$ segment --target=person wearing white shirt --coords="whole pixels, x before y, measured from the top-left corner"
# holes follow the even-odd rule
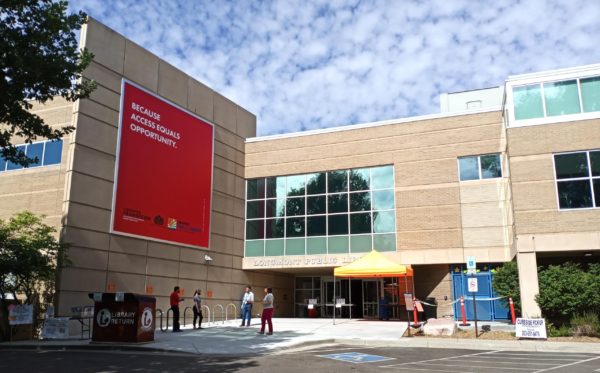
[[[251,290],[251,286],[248,285],[245,289],[245,292],[242,301],[242,320],[241,327],[245,326],[248,327],[250,326],[251,314],[253,306],[254,300],[254,295]],[[247,319],[247,324],[246,322]]]

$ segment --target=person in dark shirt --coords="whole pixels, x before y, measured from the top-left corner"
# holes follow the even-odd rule
[[[180,325],[179,320],[180,316],[179,307],[179,303],[185,299],[179,296],[180,290],[179,286],[175,286],[173,291],[170,295],[170,305],[173,312],[173,332],[180,332]]]

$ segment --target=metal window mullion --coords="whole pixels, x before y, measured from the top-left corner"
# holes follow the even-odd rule
[[[40,166],[44,166],[45,164],[45,158],[46,144],[49,142],[44,140],[43,145],[42,153],[40,161]]]
[[[583,106],[583,98],[581,90],[581,81],[580,83],[581,78],[577,78],[576,80],[577,84],[579,98],[580,114],[582,114],[584,113]]]
[[[482,176],[481,163],[481,156],[477,156],[478,172],[479,177],[478,180],[482,180]]]
[[[325,214],[326,230],[325,234],[326,242],[326,255],[329,255],[329,225],[328,223],[329,219],[328,198],[329,194],[328,181],[328,172],[325,172]]]
[[[351,228],[350,207],[350,170],[346,171],[347,177],[347,188],[346,192],[347,198],[347,213],[348,233],[348,254],[352,253],[351,252]]]
[[[544,118],[547,118],[548,116],[546,112],[546,108],[545,97],[544,83],[539,83],[540,87],[540,91],[541,95],[543,108]]]

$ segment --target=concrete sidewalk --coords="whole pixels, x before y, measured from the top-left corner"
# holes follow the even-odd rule
[[[88,340],[34,341],[2,343],[0,348],[55,349],[116,349],[146,351],[164,351],[196,354],[252,355],[305,349],[318,345],[338,343],[359,346],[421,348],[443,348],[487,350],[538,351],[600,353],[600,343],[582,343],[535,341],[485,340],[449,338],[429,338],[423,337],[401,338],[407,327],[406,322],[353,320],[344,319],[336,321],[335,326],[331,319],[293,319],[277,318],[273,320],[275,332],[272,336],[257,334],[260,328],[259,321],[255,320],[251,327],[239,327],[236,320],[224,324],[220,323],[206,327],[201,330],[192,330],[189,326],[180,333],[156,331],[154,342],[143,344],[90,344]]]

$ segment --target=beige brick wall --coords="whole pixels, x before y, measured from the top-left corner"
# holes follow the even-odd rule
[[[500,111],[398,123],[389,122],[385,124],[360,128],[350,128],[328,132],[246,142],[246,178],[273,176],[393,164],[395,169],[397,232],[397,248],[406,264],[452,263],[464,261],[464,250],[480,250],[482,257],[504,260],[509,260],[512,237],[510,233],[511,218],[509,185],[507,180],[508,170],[505,166],[505,177],[489,186],[490,181],[459,182],[457,158],[462,156],[505,152],[506,140]],[[480,220],[482,214],[490,216]]]
[[[600,225],[600,209],[559,211],[553,162],[553,153],[600,149],[600,119],[591,120],[514,128],[508,129],[510,161],[516,235],[526,241],[526,237],[544,235],[554,241],[561,242],[563,234],[571,238],[574,233],[598,232]],[[587,244],[583,244],[578,250],[588,250]],[[545,246],[537,245],[536,250],[545,250]]]
[[[437,310],[437,318],[454,315],[453,309],[451,305],[452,299],[452,282],[450,274],[450,268],[446,265],[421,265],[414,268],[415,278],[414,276],[416,295],[417,298],[423,300],[427,298],[435,298],[438,305]]]
[[[34,213],[46,215],[45,222],[53,226],[60,231],[66,180],[66,172],[69,161],[69,142],[74,134],[69,134],[63,140],[63,147],[61,164],[57,165],[30,168],[10,171],[0,173],[0,219],[6,219],[21,211],[28,210]],[[60,97],[44,104],[34,103],[31,112],[39,116],[49,125],[54,128],[58,128],[71,125],[73,103],[67,101]],[[18,137],[11,140],[16,144],[20,144],[24,141]],[[45,140],[40,138],[34,141],[41,141]]]
[[[244,218],[244,188],[245,138],[256,134],[256,117],[236,104],[207,87],[146,50],[94,20],[90,20],[82,31],[81,43],[95,55],[94,61],[84,73],[85,79],[94,79],[99,85],[89,99],[78,101],[72,111],[77,131],[69,146],[74,158],[66,170],[67,189],[64,199],[64,208],[67,213],[62,233],[64,240],[73,243],[71,251],[72,266],[62,271],[59,286],[59,314],[66,314],[72,305],[89,304],[87,293],[91,291],[105,291],[110,284],[117,291],[144,293],[151,286],[158,302],[157,307],[167,310],[168,296],[175,284],[181,286],[189,297],[196,288],[214,293],[211,299],[206,298],[206,304],[211,307],[217,304],[237,303],[246,284],[274,287],[277,294],[289,294],[288,299],[293,299],[292,277],[284,274],[259,275],[242,270]],[[215,136],[211,246],[207,251],[109,234],[121,87],[123,77],[208,120],[215,124]],[[286,303],[279,298],[278,306],[282,315],[293,313],[291,301]],[[208,266],[204,260],[204,253],[208,253],[214,259]],[[183,306],[192,306],[188,300]]]

